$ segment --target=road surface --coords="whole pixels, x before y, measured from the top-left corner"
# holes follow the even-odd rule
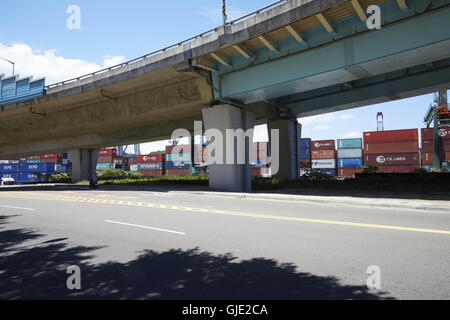
[[[213,194],[119,190],[99,190],[46,191],[0,191],[0,299],[46,299],[50,298],[91,299],[314,299],[450,299],[450,212],[343,205],[324,202],[314,203],[218,196]],[[69,289],[66,282],[75,273],[68,273],[68,266],[79,266],[81,289]],[[368,277],[377,288],[367,288]]]

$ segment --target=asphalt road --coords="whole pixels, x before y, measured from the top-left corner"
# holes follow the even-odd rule
[[[450,212],[443,212],[336,205],[329,203],[309,203],[181,193],[142,191],[18,191],[0,192],[0,299],[48,298],[179,299],[450,299]],[[81,272],[81,289],[68,290],[66,283],[68,278],[67,267],[77,265]],[[366,284],[370,275],[366,271],[369,266],[380,267],[379,289],[369,289]]]

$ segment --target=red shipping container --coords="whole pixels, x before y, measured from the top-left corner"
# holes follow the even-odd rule
[[[422,140],[422,149],[421,147],[422,152],[433,152],[434,148],[434,141],[432,140]]]
[[[431,164],[432,166],[433,162],[433,152],[423,152],[422,155],[422,164],[427,165],[427,164]]]
[[[312,150],[311,153],[311,159],[331,159],[336,158],[336,151],[334,150]]]
[[[149,155],[141,155],[137,158],[138,163],[144,163],[161,162],[165,162],[165,154],[153,154]]]
[[[407,129],[405,130],[397,130],[381,131],[365,132],[363,133],[364,143],[390,142],[401,141],[418,141],[418,129]]]
[[[142,170],[137,172],[143,174],[143,175],[148,177],[157,176],[163,176],[164,174],[164,170]]]
[[[329,149],[334,150],[335,148],[335,141],[333,140],[319,140],[315,141],[312,141],[311,144],[311,150],[327,150],[325,149],[331,150]]]
[[[427,140],[433,140],[434,138],[434,129],[432,128],[422,128],[421,131],[421,139],[422,141]]]
[[[418,141],[401,141],[399,142],[373,143],[364,143],[364,154],[390,153],[418,153],[419,151]]]
[[[113,156],[117,155],[117,150],[114,148],[110,148],[106,149],[100,149],[99,154],[99,156]]]
[[[443,160],[444,161],[450,161],[450,152],[445,152],[445,156]]]
[[[438,133],[442,140],[450,140],[450,127],[440,127]]]
[[[31,157],[27,157],[27,160],[41,160],[41,156],[33,156]]]
[[[407,166],[381,166],[380,168],[380,172],[387,173],[391,172],[392,173],[409,173],[413,171],[418,168],[420,167],[418,166],[413,165],[409,165]]]
[[[338,176],[340,177],[355,178],[355,174],[358,173],[362,172],[362,169],[358,169],[349,168],[345,169],[338,169]]]
[[[444,152],[446,152],[450,151],[450,139],[444,140],[443,138],[440,143],[440,150]]]
[[[375,154],[365,154],[363,159],[364,165],[382,165],[386,166],[399,165],[419,165],[420,163],[419,153],[379,153]]]
[[[179,176],[191,175],[190,174],[190,169],[166,169],[166,175]]]
[[[112,163],[113,161],[113,156],[100,156],[99,155],[97,163],[98,162],[99,163]]]
[[[61,165],[62,163],[62,159],[41,159],[41,162],[46,163],[52,163]]]
[[[52,154],[48,155],[43,155],[41,158],[42,160],[47,159],[57,159],[62,158],[62,154]]]
[[[179,147],[178,148],[179,153],[189,153],[191,152],[191,148],[189,144],[184,144],[186,145],[179,145],[175,146],[171,145],[172,146],[166,146],[166,152],[164,153],[168,154],[172,153],[172,152],[175,147]]]

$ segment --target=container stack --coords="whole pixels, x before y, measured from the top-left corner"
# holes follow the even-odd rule
[[[366,166],[370,165],[373,166],[378,165],[380,168],[380,172],[411,172],[420,167],[419,147],[418,142],[418,129],[408,129],[404,130],[395,130],[385,131],[365,132],[363,133],[364,141],[364,165]]]
[[[440,158],[441,162],[446,162],[448,168],[450,164],[450,127],[446,126],[448,127],[440,127],[439,129],[440,143],[440,154],[441,154]]]
[[[252,144],[250,157],[251,173],[252,176],[261,177],[265,177],[270,176],[269,160],[268,153],[268,142],[253,142]]]
[[[41,156],[41,162],[46,163],[52,163],[55,165],[62,165],[62,154],[51,154],[49,155],[45,155]]]
[[[138,156],[137,161],[138,162],[137,166],[138,172],[146,176],[163,176],[165,169],[165,155],[162,153],[155,154],[143,155]]]
[[[302,138],[300,141],[299,157],[300,167],[300,175],[302,175],[308,172],[311,168],[311,139],[309,138]]]
[[[138,157],[133,157],[128,159],[129,171],[134,172],[138,172]]]
[[[338,172],[338,176],[340,177],[355,178],[355,174],[361,172],[363,164],[362,153],[362,138],[356,138],[354,139],[338,139],[337,142]]]
[[[11,178],[15,180],[17,183],[19,180],[19,164],[17,163],[7,163],[3,164],[0,164],[0,179],[3,178]]]
[[[186,175],[190,175],[191,171],[191,149],[190,145],[179,145],[176,147],[181,148],[182,152],[178,153],[174,153],[172,152],[175,146],[166,146],[166,152],[165,156],[166,164],[166,175],[182,176]],[[201,158],[202,155],[200,147],[197,153],[197,157],[201,157],[200,158],[198,162],[201,162]]]
[[[432,170],[433,161],[434,147],[434,128],[422,128],[421,131],[421,154],[422,166],[426,171],[431,172]]]
[[[27,159],[26,162],[29,163],[40,163],[41,161],[41,157],[39,156],[34,156],[30,157],[25,158]]]
[[[108,169],[112,169],[116,167],[115,166],[113,162],[114,158],[117,156],[117,152],[115,148],[108,148],[106,149],[100,149],[97,164],[96,171],[100,171]]]
[[[311,141],[311,153],[312,169],[317,170],[323,173],[325,173],[331,176],[336,176],[336,159],[335,140],[321,140],[319,141]]]
[[[24,163],[20,164],[20,169],[19,183],[28,183],[41,182],[44,178],[38,178],[35,174],[55,174],[55,164],[48,162],[42,162],[40,163]]]

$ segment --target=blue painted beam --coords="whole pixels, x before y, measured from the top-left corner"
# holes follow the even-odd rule
[[[232,99],[247,103],[268,100],[318,88],[384,73],[418,64],[450,57],[450,9],[448,5],[441,9],[384,27],[380,30],[367,32],[353,37],[331,43],[327,45],[254,65],[238,71],[217,75],[216,84],[219,78],[223,98]]]
[[[317,114],[342,110],[355,107],[359,107],[375,103],[381,100],[387,101],[411,96],[410,92],[421,91],[415,93],[422,94],[436,91],[436,87],[447,88],[450,84],[450,59],[437,62],[430,66],[425,65],[416,67],[412,70],[402,70],[398,72],[376,77],[373,82],[369,81],[363,82],[353,88],[337,90],[335,86],[331,88],[326,88],[316,92],[316,96],[312,93],[304,94],[303,100],[297,96],[298,101],[277,101],[290,109],[292,113],[298,116],[308,116]],[[328,89],[328,93],[324,92]]]
[[[0,106],[4,105],[23,101],[31,99],[45,95],[45,78],[37,79],[32,81],[32,77],[21,78],[20,80],[17,75],[6,78],[0,78]]]

